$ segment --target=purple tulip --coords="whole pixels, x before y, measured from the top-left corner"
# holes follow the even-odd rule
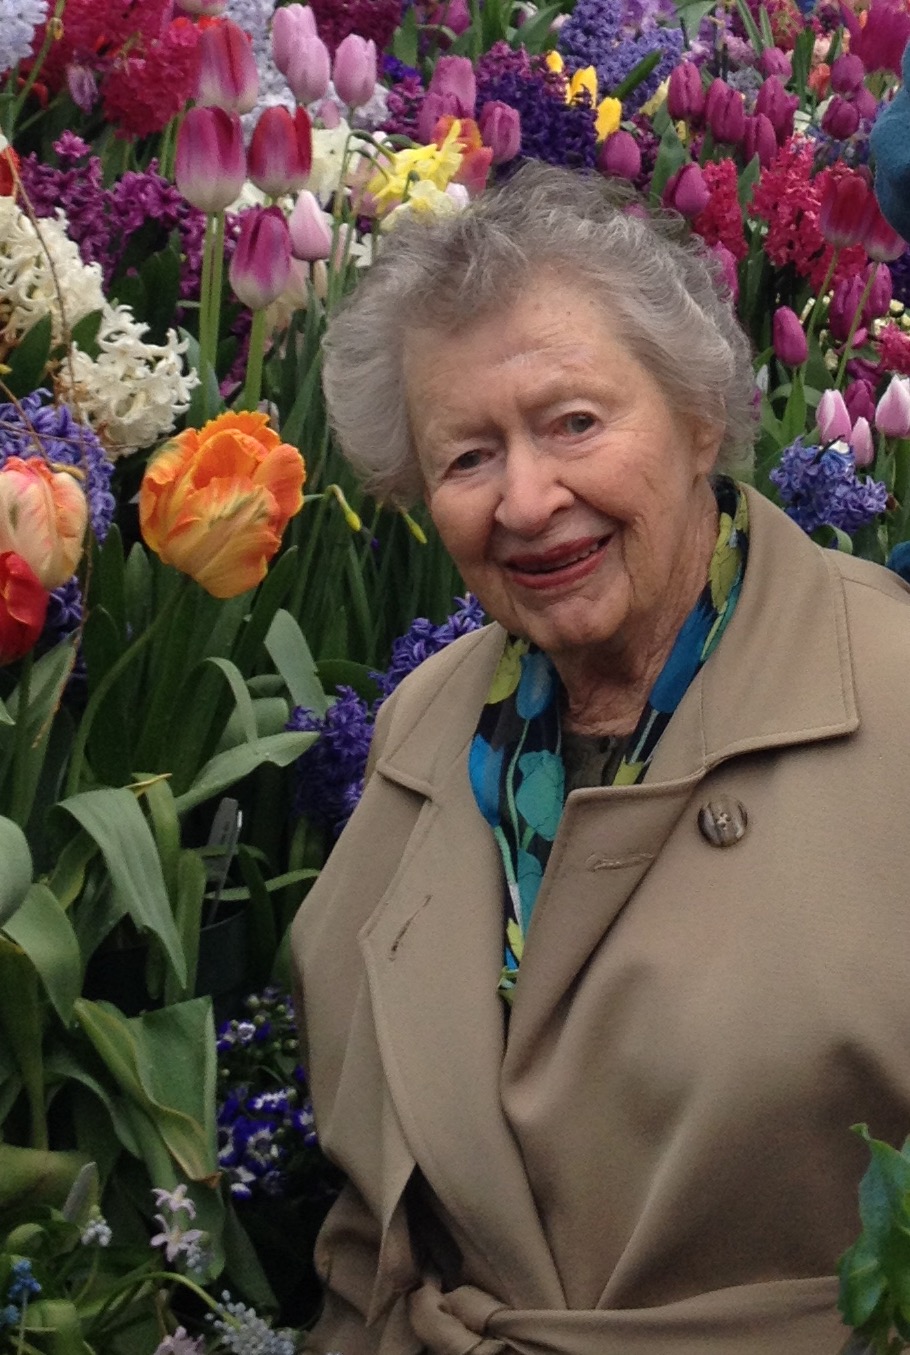
[[[597,160],[597,168],[601,173],[629,180],[635,180],[641,172],[641,153],[638,143],[633,135],[627,131],[620,129],[606,138],[599,150]]]
[[[705,112],[705,97],[700,70],[692,61],[683,61],[673,69],[670,75],[667,96],[667,107],[673,121],[683,120],[690,123],[699,124]]]
[[[819,225],[824,238],[836,247],[840,248],[860,243],[865,235],[870,211],[870,203],[874,203],[867,181],[859,172],[852,172],[828,181],[819,209]]]
[[[855,422],[852,428],[849,440],[853,452],[855,464],[859,468],[866,468],[874,462],[875,453],[870,425],[866,418],[860,417]]]
[[[309,116],[304,108],[298,107],[294,115],[281,105],[264,108],[259,116],[250,141],[247,160],[249,178],[266,195],[273,198],[302,189],[309,175],[312,164],[312,131]]]
[[[355,33],[349,33],[338,46],[335,53],[333,67],[333,79],[336,91],[343,102],[352,108],[360,107],[368,103],[375,89],[377,77],[377,55],[375,42],[371,39],[367,40]]]
[[[793,134],[794,114],[799,102],[798,95],[788,95],[778,76],[770,76],[764,81],[757,94],[755,105],[755,114],[762,113],[767,116],[774,130],[778,145],[782,145],[785,140]]]
[[[794,367],[801,366],[808,358],[808,347],[805,333],[799,318],[791,308],[782,305],[775,312],[772,323],[772,338],[775,355],[784,364]]]
[[[457,110],[455,116],[462,118],[473,118],[476,101],[476,79],[472,62],[467,57],[451,56],[442,56],[437,61],[428,88],[428,93],[455,98]]]
[[[792,61],[788,53],[776,47],[768,47],[763,50],[759,59],[759,70],[764,77],[777,76],[785,83],[792,77]]]
[[[839,390],[829,389],[822,394],[817,407],[817,423],[821,436],[826,443],[849,438],[852,430],[852,424],[842,395]]]
[[[197,103],[202,106],[219,107],[229,112],[246,113],[254,108],[258,98],[259,81],[257,64],[249,39],[244,31],[230,20],[226,19],[201,30],[198,43],[199,61],[199,74],[197,90]]]
[[[875,410],[874,387],[871,382],[863,379],[858,379],[851,382],[844,392],[844,399],[851,419],[854,424],[861,416],[871,423],[875,417]]]
[[[233,291],[242,304],[253,310],[263,309],[279,297],[287,285],[291,275],[291,244],[288,226],[281,210],[275,207],[265,208],[253,208],[242,214],[236,246],[229,267],[229,277]]]
[[[292,3],[276,9],[271,28],[271,47],[273,60],[278,70],[287,78],[287,71],[299,46],[318,37],[314,13],[310,7],[297,3]]]
[[[901,67],[901,57],[910,36],[910,15],[900,0],[873,0],[866,13],[866,23],[861,28],[855,15],[843,15],[850,30],[851,53],[859,57],[868,73],[884,70],[899,76]]]
[[[710,199],[710,191],[701,168],[693,162],[688,162],[667,181],[662,197],[663,205],[678,212],[684,217],[691,219],[699,215],[707,205]]]
[[[830,75],[831,88],[837,93],[843,95],[851,95],[856,93],[863,84],[866,72],[862,61],[854,53],[839,55],[832,64]]]
[[[246,157],[240,120],[237,115],[216,107],[194,107],[185,114],[177,135],[175,159],[175,178],[178,191],[195,207],[209,214],[220,212],[236,199],[246,179]]]
[[[434,24],[448,28],[457,38],[471,26],[472,18],[468,0],[448,0],[448,4],[444,2],[437,5],[433,11],[430,21]]]
[[[874,419],[877,430],[888,437],[905,439],[910,437],[910,380],[905,376],[893,376],[888,387],[875,408]]]
[[[479,129],[483,143],[493,150],[492,164],[496,165],[509,162],[519,153],[521,146],[521,120],[519,111],[501,101],[491,100],[486,102],[480,110]]]
[[[874,269],[874,275],[864,308],[863,319],[868,325],[872,320],[888,315],[893,297],[893,281],[890,268],[884,263],[870,265],[865,271],[864,282],[868,281],[871,269]]]
[[[871,125],[875,120],[878,112],[878,102],[870,90],[863,86],[853,95],[853,103],[859,113],[861,121]]]
[[[745,130],[742,145],[743,156],[747,164],[756,154],[763,169],[775,159],[778,148],[774,130],[766,115],[760,113],[745,120]]]
[[[292,50],[286,68],[283,72],[296,101],[302,104],[311,104],[323,98],[327,93],[330,82],[331,60],[328,48],[319,36],[301,39]]]
[[[835,94],[829,102],[822,119],[822,128],[830,136],[836,140],[843,141],[848,139],[855,134],[858,129],[860,121],[860,115],[855,103]]]
[[[312,192],[305,190],[299,194],[288,221],[292,252],[297,259],[312,262],[328,259],[332,251],[332,219],[322,208]]]
[[[745,134],[745,108],[743,95],[720,79],[715,79],[709,88],[705,104],[705,117],[709,128],[715,141],[736,146],[740,144]]]

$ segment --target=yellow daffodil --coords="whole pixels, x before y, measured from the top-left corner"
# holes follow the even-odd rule
[[[594,66],[588,66],[577,71],[572,75],[568,83],[566,98],[566,103],[574,103],[583,92],[589,93],[592,106],[596,106],[598,93],[597,78]]]
[[[463,150],[459,144],[461,122],[455,119],[441,143],[407,148],[385,157],[366,185],[366,191],[374,201],[377,216],[383,216],[414,195],[419,184],[427,184],[442,192],[461,167]]]
[[[621,100],[608,96],[603,99],[597,107],[595,127],[598,140],[604,140],[619,129],[622,116],[622,107]]]
[[[647,103],[642,106],[641,113],[648,117],[653,117],[666,100],[669,86],[669,78],[660,85],[655,93]]]

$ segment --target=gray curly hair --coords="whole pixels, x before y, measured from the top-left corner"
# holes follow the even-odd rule
[[[505,182],[484,192],[463,212],[432,216],[409,214],[383,238],[377,259],[330,320],[324,342],[323,382],[331,424],[344,455],[376,498],[407,507],[420,498],[424,486],[410,431],[403,367],[404,337],[416,328],[449,333],[509,307],[520,289],[543,271],[583,285],[586,295],[600,297],[620,339],[658,382],[672,410],[715,423],[723,431],[715,471],[742,474],[751,466],[755,433],[753,377],[749,345],[736,320],[720,265],[675,214],[645,211],[631,188],[602,179],[531,161]]]

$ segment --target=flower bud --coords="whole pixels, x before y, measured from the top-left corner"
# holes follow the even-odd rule
[[[662,197],[663,205],[678,212],[684,217],[691,219],[699,215],[706,207],[710,199],[710,191],[701,168],[693,162],[689,162],[671,176],[664,189]]]
[[[330,82],[331,59],[327,45],[317,36],[300,39],[290,53],[284,74],[296,101],[302,104],[311,104],[323,98],[327,93]]]
[[[455,107],[444,110],[459,118],[470,118],[474,116],[476,97],[476,79],[472,62],[467,57],[451,56],[442,56],[437,61],[428,88],[428,92],[455,100]]]
[[[709,88],[705,104],[705,117],[709,128],[715,141],[737,146],[743,139],[745,131],[745,108],[743,95],[720,79],[715,79]]]
[[[828,389],[822,395],[817,408],[817,422],[820,434],[826,444],[842,438],[849,439],[852,429],[852,424],[842,395],[839,390]]]
[[[763,169],[772,163],[776,155],[778,147],[773,127],[766,115],[760,113],[745,119],[745,130],[742,145],[743,157],[747,164],[756,155]]]
[[[854,423],[849,440],[853,452],[855,464],[859,468],[868,467],[874,461],[875,453],[870,425],[865,417],[860,417]]]
[[[241,123],[236,113],[229,113],[219,107],[195,107],[186,112],[177,135],[175,158],[175,179],[178,190],[192,205],[210,215],[221,211],[236,199],[246,179],[246,160]]]
[[[888,387],[876,406],[874,418],[876,429],[886,436],[896,438],[910,438],[910,380],[905,376],[893,376]]]
[[[237,243],[229,267],[230,283],[238,299],[252,310],[262,309],[278,298],[288,283],[291,270],[291,244],[287,223],[279,208],[252,208],[242,215]]]
[[[799,318],[791,308],[782,305],[775,312],[772,323],[772,337],[775,354],[780,361],[791,367],[801,366],[808,358],[808,347],[805,333]]]
[[[627,131],[620,129],[607,138],[600,148],[597,158],[597,168],[602,173],[630,180],[636,179],[641,171],[641,152],[635,137]]]
[[[199,61],[199,73],[197,91],[197,103],[202,106],[216,107],[241,114],[251,111],[257,102],[259,82],[257,65],[248,36],[239,26],[227,18],[201,30],[198,43]]]
[[[44,627],[48,606],[49,594],[26,561],[14,552],[0,552],[0,665],[9,664],[25,656],[34,647]]]
[[[88,518],[88,506],[85,494],[76,478],[67,472],[56,472],[41,458],[24,459],[10,455],[0,470],[0,552],[13,552],[24,560],[37,577],[43,588],[50,590],[59,587],[71,578],[81,557]]]
[[[299,106],[293,116],[280,104],[263,109],[258,119],[252,135],[248,152],[248,171],[250,179],[266,195],[273,198],[302,189],[309,175],[312,164],[312,132],[309,118],[305,109]]]
[[[700,70],[693,61],[683,61],[673,69],[670,75],[667,94],[667,105],[671,118],[675,121],[683,120],[696,125],[700,123],[705,110],[705,97]]]
[[[822,119],[822,129],[830,136],[836,140],[845,141],[855,134],[859,126],[860,118],[858,109],[854,103],[835,95],[829,102]]]
[[[332,218],[321,207],[314,194],[307,189],[299,194],[288,221],[292,252],[297,259],[313,262],[330,258],[332,250]]]
[[[874,269],[874,276],[863,311],[863,321],[868,324],[875,319],[888,315],[893,295],[893,282],[890,268],[884,263],[870,264],[864,272],[864,282],[868,281],[870,274]]]
[[[780,146],[793,133],[794,121],[794,114],[799,102],[798,95],[788,95],[778,76],[770,76],[764,81],[757,94],[755,105],[755,113],[767,116],[774,130],[777,141]]]
[[[852,54],[842,54],[835,59],[831,66],[830,77],[832,89],[839,94],[846,95],[851,95],[856,93],[864,83],[865,75],[865,68],[860,58]]]
[[[759,70],[764,77],[777,76],[785,83],[792,77],[792,61],[788,53],[776,47],[768,47],[763,50],[759,59]]]
[[[493,150],[492,164],[501,164],[510,161],[519,153],[521,146],[521,126],[520,113],[509,105],[497,100],[490,100],[485,103],[480,112],[479,127],[484,144]]]
[[[351,108],[360,107],[367,103],[373,95],[377,77],[377,56],[375,43],[372,39],[367,40],[355,33],[349,33],[336,48],[333,66],[333,81],[339,97]]]
[[[271,47],[273,60],[278,70],[287,78],[287,73],[296,52],[300,46],[318,37],[314,13],[310,6],[297,3],[292,3],[280,7],[275,11],[271,28]]]

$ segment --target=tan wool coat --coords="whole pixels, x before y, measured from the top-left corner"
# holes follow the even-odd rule
[[[569,797],[528,934],[508,1034],[497,989],[502,947],[502,877],[497,848],[468,787],[466,754],[504,638],[497,626],[469,635],[420,667],[382,708],[366,795],[295,922],[293,937],[318,1129],[325,1149],[350,1178],[322,1231],[316,1254],[328,1298],[305,1349],[354,1355],[836,1355],[847,1335],[836,1310],[835,1260],[858,1234],[857,1189],[868,1151],[849,1128],[858,1121],[895,1144],[910,1133],[910,591],[888,571],[815,546],[782,513],[750,490],[750,554],[742,596],[722,642],[682,699],[642,785],[575,791]],[[733,845],[717,846],[698,827],[701,809],[743,808],[747,831]]]

